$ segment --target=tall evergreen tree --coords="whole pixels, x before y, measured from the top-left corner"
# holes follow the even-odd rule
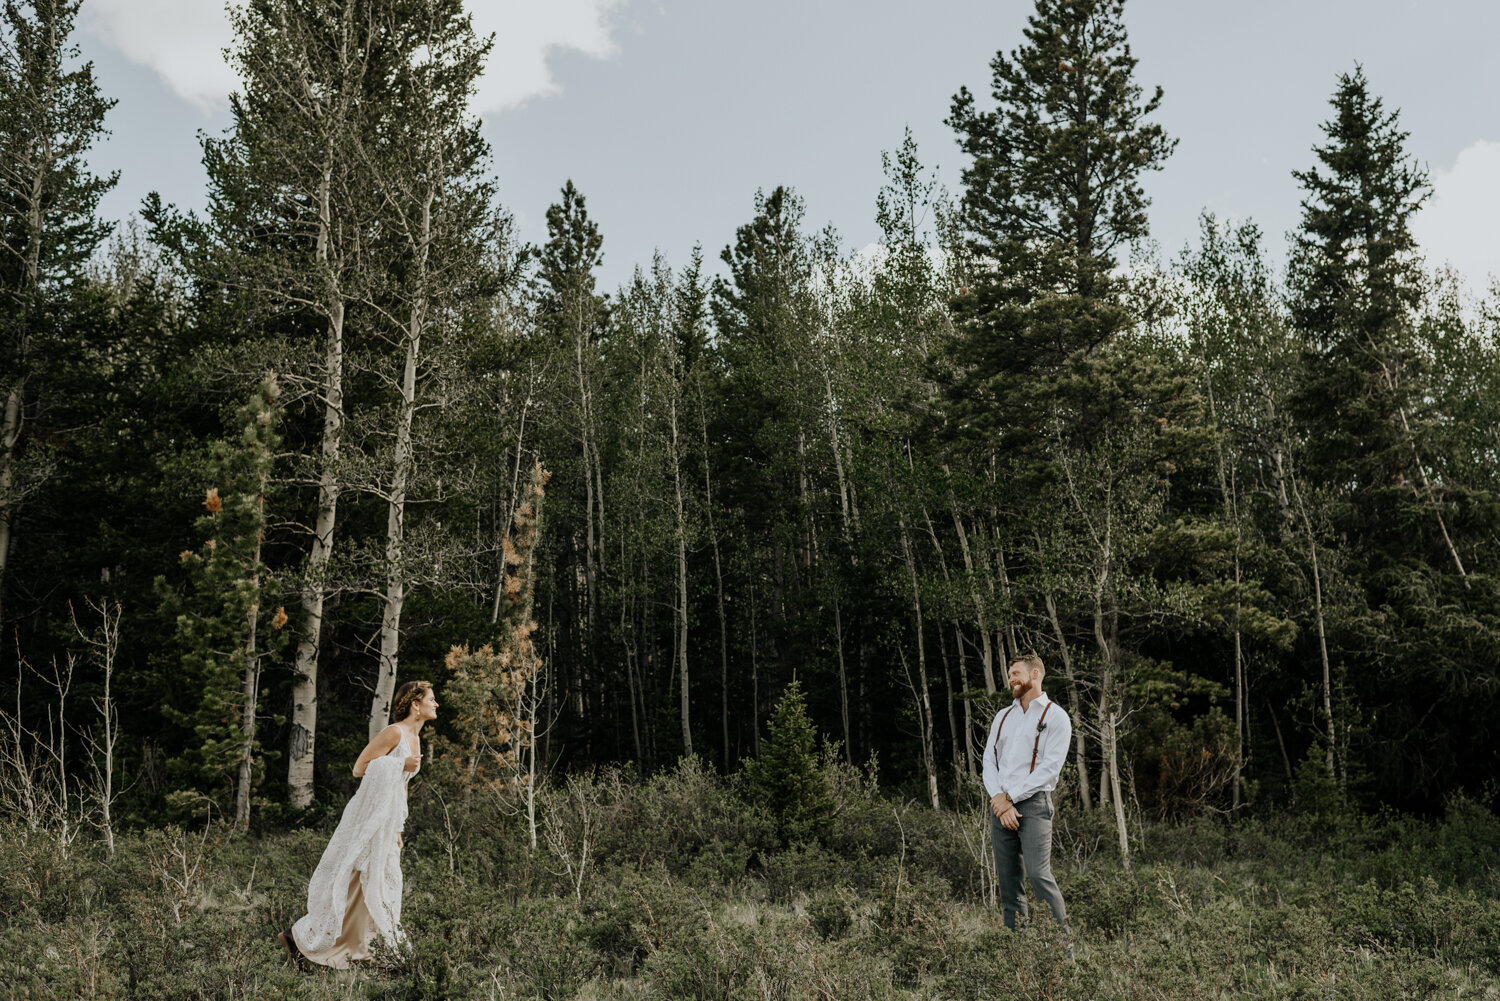
[[[960,331],[953,353],[964,375],[954,384],[955,419],[974,425],[1033,426],[1034,392],[1049,393],[1045,385],[1077,351],[1093,351],[1130,323],[1111,274],[1119,247],[1147,235],[1146,199],[1140,175],[1160,168],[1176,144],[1149,118],[1161,104],[1161,88],[1144,100],[1123,23],[1124,0],[1039,0],[1025,30],[1026,43],[1008,55],[997,53],[991,63],[995,111],[980,110],[966,87],[955,96],[949,120],[970,160],[964,171],[964,219],[975,272],[972,288],[954,304]]]
[[[581,655],[575,666],[580,674],[567,685],[577,696],[585,741],[591,748],[604,732],[594,725],[605,715],[601,702],[605,688],[598,666],[599,646],[608,637],[602,594],[605,565],[605,477],[600,417],[605,400],[601,377],[601,345],[609,318],[608,300],[596,290],[596,270],[602,263],[602,233],[588,214],[585,197],[569,179],[563,187],[561,201],[547,208],[548,241],[536,249],[536,319],[555,362],[555,406],[544,416],[554,437],[546,461],[558,478],[554,519],[559,543],[575,546],[581,533],[583,592],[579,604],[570,603],[572,647]],[[572,593],[571,583],[559,584],[564,593]]]
[[[1306,193],[1290,271],[1293,318],[1305,341],[1303,384],[1297,396],[1297,415],[1307,438],[1310,463],[1323,480],[1347,485],[1348,516],[1369,530],[1384,512],[1397,510],[1375,500],[1404,500],[1406,478],[1413,476],[1410,425],[1421,394],[1421,364],[1411,339],[1413,312],[1423,298],[1424,275],[1409,223],[1431,189],[1425,174],[1408,156],[1397,112],[1386,111],[1381,100],[1371,94],[1362,68],[1341,75],[1332,101],[1334,116],[1321,127],[1328,141],[1314,150],[1320,165],[1294,174]]]
[[[1199,408],[1177,360],[1146,333],[1123,336],[1145,316],[1130,280],[1115,275],[1118,250],[1148,233],[1142,174],[1161,167],[1176,145],[1151,118],[1163,97],[1159,87],[1147,98],[1138,83],[1123,20],[1124,0],[1038,0],[1020,47],[991,61],[994,111],[980,111],[967,88],[955,96],[949,121],[970,159],[962,177],[971,284],[953,302],[956,328],[940,369],[947,397],[941,416],[953,450],[994,471],[987,498],[1001,548],[1026,553],[1017,590],[1045,607],[1044,630],[1069,675],[1074,641],[1095,649],[1093,727],[1100,751],[1099,804],[1113,803],[1122,856],[1129,859],[1116,744],[1137,656],[1126,641],[1132,624],[1154,607],[1156,585],[1149,541],[1163,522],[1170,477],[1192,442]]]
[[[971,161],[964,170],[964,201],[974,250],[984,258],[1005,258],[1008,243],[1063,245],[1072,259],[1065,273],[1070,291],[1085,298],[1102,293],[1118,247],[1145,234],[1147,200],[1139,180],[1144,171],[1159,169],[1175,145],[1159,125],[1146,122],[1161,104],[1161,87],[1143,101],[1123,21],[1124,0],[1039,0],[1024,32],[1027,42],[1007,56],[998,52],[991,63],[994,111],[981,111],[966,87],[954,97],[949,121]]]
[[[80,52],[72,37],[81,0],[6,0],[0,15],[0,249],[0,394],[4,411],[0,421],[0,635],[6,619],[7,574],[17,541],[17,515],[26,497],[46,478],[50,463],[45,445],[46,411],[53,402],[49,376],[78,352],[78,297],[87,264],[110,228],[95,216],[100,197],[114,185],[118,175],[97,176],[85,161],[90,148],[105,134],[104,117],[114,102],[101,95],[90,61],[77,64]]]
[[[779,678],[789,678],[797,658],[790,608],[799,605],[812,561],[811,490],[809,475],[810,430],[817,427],[814,384],[809,349],[816,320],[809,294],[814,267],[810,242],[800,228],[805,211],[803,201],[789,188],[778,186],[768,194],[757,191],[752,221],[737,228],[735,242],[720,253],[730,277],[716,279],[711,304],[723,374],[719,387],[718,456],[724,488],[722,501],[742,518],[740,559],[757,579],[756,592],[765,598],[770,617],[757,637],[778,664]],[[751,695],[757,717],[766,680],[761,674],[760,657],[752,654]]]
[[[1460,769],[1464,745],[1489,724],[1468,716],[1493,703],[1475,695],[1493,690],[1493,674],[1471,652],[1500,645],[1492,574],[1475,570],[1493,526],[1471,485],[1449,475],[1426,351],[1420,350],[1416,328],[1428,285],[1409,224],[1430,190],[1425,173],[1409,156],[1398,115],[1372,94],[1362,68],[1339,76],[1316,167],[1295,174],[1307,194],[1289,270],[1293,320],[1303,340],[1302,376],[1293,401],[1303,445],[1303,464],[1327,501],[1330,531],[1324,541],[1347,557],[1358,598],[1336,625],[1336,655],[1358,681],[1347,686],[1359,703],[1341,707],[1325,694],[1325,753],[1343,788],[1359,765],[1412,805],[1438,769]],[[1388,741],[1401,739],[1427,719],[1425,704],[1413,704],[1409,671],[1424,664],[1438,692],[1457,709],[1439,726],[1422,728],[1428,754],[1391,756],[1378,750]],[[1331,689],[1329,661],[1324,662],[1324,691]],[[1369,722],[1357,729],[1356,714]]]
[[[280,438],[278,434],[280,388],[273,374],[267,375],[230,425],[228,438],[212,446],[206,473],[202,514],[194,527],[205,540],[197,550],[185,550],[179,558],[187,571],[187,584],[180,590],[168,586],[164,577],[156,584],[168,616],[176,625],[172,648],[176,661],[165,665],[159,680],[167,696],[167,718],[190,731],[183,755],[174,762],[182,783],[168,799],[190,815],[206,799],[227,818],[231,801],[237,827],[247,827],[258,752],[257,721],[262,661],[282,645],[280,631],[287,621],[285,610],[267,608],[267,573],[263,556],[267,524],[267,491]]]

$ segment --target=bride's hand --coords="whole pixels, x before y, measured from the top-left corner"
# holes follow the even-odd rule
[[[404,770],[407,772],[413,772],[417,771],[422,761],[421,755],[410,755],[405,760]]]

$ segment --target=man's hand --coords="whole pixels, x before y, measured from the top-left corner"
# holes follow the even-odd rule
[[[1003,792],[994,795],[991,799],[991,807],[992,811],[997,818],[1001,816],[1008,806],[1010,802],[1008,796]]]
[[[1009,830],[1018,830],[1021,815],[1020,815],[1014,804],[1007,801],[1007,805],[1004,811],[999,815],[999,819],[1003,827]]]

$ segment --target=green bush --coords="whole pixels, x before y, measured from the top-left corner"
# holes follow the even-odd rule
[[[579,894],[546,846],[532,853],[525,820],[440,803],[415,788],[403,864],[406,886],[403,917],[412,945],[385,968],[302,972],[287,964],[272,937],[298,915],[327,834],[313,829],[244,837],[223,826],[122,832],[113,854],[87,837],[64,847],[48,833],[0,828],[0,862],[12,876],[0,884],[0,984],[6,997],[381,999],[492,998],[1114,998],[1500,998],[1500,904],[1496,892],[1497,819],[1481,806],[1458,800],[1437,824],[1391,814],[1335,820],[1286,813],[1231,823],[1149,824],[1140,829],[1136,871],[1125,873],[1115,861],[1108,822],[1065,805],[1054,866],[1069,906],[1077,963],[1067,963],[1061,929],[1043,912],[1017,935],[1003,929],[977,845],[978,817],[887,800],[856,771],[823,761],[836,808],[827,840],[778,848],[771,814],[741,804],[742,791],[692,762],[645,781],[606,771],[543,801],[559,823],[576,824],[589,811],[596,850]],[[1098,835],[1100,848],[1069,850]]]
[[[795,844],[779,852],[771,853],[761,859],[760,874],[764,880],[769,898],[774,901],[787,902],[800,893],[804,894],[833,887],[847,882],[844,878],[850,867],[847,860],[816,844]]]
[[[1150,904],[1149,885],[1141,873],[1127,873],[1116,867],[1096,863],[1068,877],[1062,887],[1071,922],[1110,937],[1117,936],[1135,925]]]
[[[745,773],[754,801],[762,805],[775,817],[777,834],[787,844],[824,840],[828,835],[833,815],[833,801],[827,778],[818,756],[816,732],[810,719],[800,681],[794,680],[787,688],[773,713],[760,756],[747,763]]]
[[[806,911],[809,923],[814,932],[823,940],[843,938],[849,931],[853,923],[853,916],[849,905],[838,892],[823,892],[811,898],[807,904]]]

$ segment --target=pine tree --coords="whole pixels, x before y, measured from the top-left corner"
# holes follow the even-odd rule
[[[1483,488],[1453,475],[1442,428],[1449,419],[1438,412],[1428,352],[1419,348],[1418,325],[1428,286],[1410,223],[1431,189],[1424,172],[1406,152],[1407,135],[1358,69],[1339,76],[1315,167],[1295,174],[1306,194],[1289,273],[1293,322],[1302,339],[1300,378],[1292,401],[1306,477],[1322,485],[1315,496],[1326,506],[1328,529],[1314,545],[1334,550],[1346,561],[1354,592],[1333,630],[1324,664],[1321,740],[1327,767],[1347,794],[1355,754],[1382,780],[1380,795],[1419,796],[1439,773],[1457,771],[1474,736],[1487,725],[1489,701],[1473,697],[1490,686],[1490,672],[1475,669],[1475,651],[1498,649],[1494,578],[1480,562],[1495,524]],[[1423,755],[1391,756],[1381,750],[1385,739],[1406,739],[1426,717],[1411,696],[1408,671],[1414,663],[1429,671],[1434,693],[1456,709],[1439,725],[1422,728]],[[1360,678],[1347,705],[1336,704],[1331,663],[1341,659]],[[1370,721],[1362,734],[1353,723],[1359,715]]]
[[[963,214],[974,273],[972,286],[954,302],[958,335],[951,352],[959,373],[950,386],[950,419],[960,427],[995,431],[1022,442],[1038,433],[1036,418],[1072,356],[1094,351],[1130,325],[1130,317],[1119,301],[1119,283],[1111,277],[1119,247],[1147,235],[1147,199],[1139,181],[1144,171],[1159,170],[1176,145],[1158,125],[1147,121],[1161,103],[1161,88],[1143,100],[1123,22],[1123,0],[1039,0],[1025,30],[1026,43],[1007,56],[998,52],[991,63],[995,111],[981,111],[966,87],[955,96],[949,121],[971,161],[964,171]]]
[[[937,370],[946,387],[941,428],[952,449],[993,470],[987,497],[997,545],[1022,554],[1014,593],[1039,601],[1066,675],[1072,673],[1071,641],[1095,647],[1091,719],[1100,750],[1099,805],[1113,807],[1123,862],[1130,860],[1117,749],[1138,656],[1129,634],[1143,615],[1161,612],[1155,553],[1176,546],[1167,506],[1174,478],[1205,444],[1202,407],[1179,352],[1150,328],[1151,274],[1118,274],[1117,252],[1148,235],[1143,173],[1160,169],[1176,145],[1151,118],[1163,98],[1159,87],[1148,98],[1134,79],[1136,63],[1126,39],[1122,0],[1037,0],[1022,46],[992,61],[994,111],[979,111],[967,89],[956,95],[949,121],[972,160],[964,173],[963,222],[967,233],[969,284],[953,302],[955,332]]]
[[[1422,264],[1408,224],[1431,190],[1424,171],[1408,158],[1397,112],[1387,112],[1379,98],[1371,95],[1362,68],[1351,74],[1342,74],[1331,102],[1335,115],[1321,127],[1329,142],[1314,149],[1321,165],[1294,174],[1306,193],[1290,274],[1294,323],[1304,336],[1303,382],[1295,403],[1314,471],[1326,482],[1348,484],[1349,517],[1368,532],[1383,516],[1399,510],[1383,501],[1405,499],[1407,479],[1414,476],[1409,425],[1417,415],[1422,365],[1411,341],[1412,313],[1424,296]]]
[[[765,587],[759,589],[766,612],[764,642],[779,664],[779,678],[789,678],[808,637],[800,634],[798,617],[787,612],[803,602],[813,564],[813,430],[820,424],[817,407],[822,395],[810,351],[818,321],[811,293],[815,264],[813,243],[800,229],[805,212],[803,201],[790,189],[779,186],[768,193],[756,192],[752,221],[737,228],[735,242],[720,253],[730,277],[715,280],[711,304],[717,336],[715,344],[724,376],[719,382],[716,463],[721,472],[721,506],[743,518],[738,557]],[[764,680],[758,656],[751,652],[752,703],[758,719]]]
[[[23,502],[46,478],[51,465],[41,444],[51,395],[51,372],[77,353],[71,298],[77,296],[87,264],[111,228],[96,217],[97,201],[116,183],[117,175],[97,176],[88,169],[87,153],[105,133],[103,118],[114,102],[101,96],[89,62],[66,69],[80,54],[72,36],[81,0],[6,0],[0,15],[0,249],[0,407],[0,623],[3,627],[10,555],[17,539],[17,515]]]
[[[760,756],[746,764],[746,776],[757,799],[768,807],[777,819],[778,833],[787,844],[816,841],[827,834],[833,811],[831,793],[818,759],[816,732],[809,715],[800,680],[794,679],[784,692],[773,713]]]
[[[607,399],[600,371],[601,343],[609,321],[608,301],[596,291],[596,270],[602,263],[602,234],[587,212],[585,196],[568,180],[562,190],[562,200],[547,208],[548,241],[534,251],[538,262],[536,321],[556,359],[558,373],[554,385],[560,397],[553,422],[560,439],[550,454],[569,457],[553,464],[560,477],[562,498],[582,500],[584,604],[574,639],[582,656],[576,685],[585,694],[582,705],[585,742],[591,743],[599,734],[594,724],[602,721],[605,707],[593,705],[593,694],[601,691],[599,649],[608,634],[602,598],[605,557],[605,476],[601,436],[601,409]],[[572,509],[556,515],[559,524],[572,524]],[[573,534],[565,528],[559,535]]]
[[[284,645],[285,610],[263,608],[268,582],[263,553],[267,521],[266,495],[277,448],[280,388],[274,374],[269,374],[238,413],[230,437],[212,447],[207,467],[203,514],[194,526],[204,541],[198,550],[186,550],[179,557],[188,577],[179,591],[159,577],[157,585],[164,611],[175,623],[175,663],[165,668],[163,681],[170,700],[164,711],[170,721],[191,732],[182,757],[174,763],[181,785],[168,799],[177,810],[192,813],[205,798],[226,817],[232,800],[237,827],[247,827],[252,790],[258,778],[254,768],[261,748],[256,737],[261,663]]]
[[[1062,245],[1071,259],[1064,270],[1071,292],[1085,298],[1104,293],[1116,248],[1145,234],[1147,200],[1139,180],[1143,171],[1159,169],[1176,144],[1160,127],[1145,120],[1159,108],[1161,87],[1143,102],[1123,21],[1124,0],[1039,0],[1024,32],[1027,42],[1008,56],[998,52],[991,63],[995,111],[977,111],[974,96],[964,87],[954,98],[949,123],[960,135],[963,149],[973,161],[964,170],[964,202],[972,248],[981,258],[1004,259],[1014,243]]]

